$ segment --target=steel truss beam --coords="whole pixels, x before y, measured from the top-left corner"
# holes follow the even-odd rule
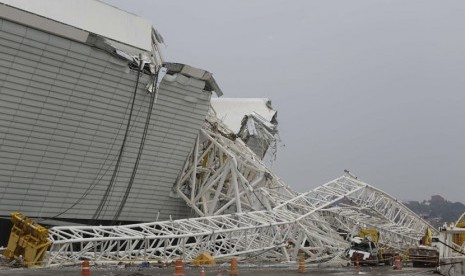
[[[337,216],[341,217],[344,213],[349,218],[357,218],[356,214],[365,216],[362,220],[367,227],[375,227],[379,225],[386,239],[390,241],[390,246],[397,247],[406,243],[410,244],[418,242],[420,232],[421,236],[429,225],[393,197],[367,184],[359,181],[353,176],[354,182],[359,182],[358,185],[345,183],[331,182],[307,193],[298,195],[286,186],[254,156],[240,140],[232,142],[226,135],[222,135],[204,129],[191,156],[193,162],[187,164],[182,178],[178,181],[177,190],[190,206],[199,206],[199,208],[194,207],[200,215],[207,215],[206,209],[210,214],[218,214],[225,211],[224,205],[234,210],[234,202],[242,205],[235,209],[242,209],[244,205],[253,210],[280,208],[285,205],[297,212],[307,212],[329,202],[335,203],[342,201],[348,201],[357,212],[349,214],[347,210]],[[206,166],[204,160],[219,160],[218,153],[223,156],[232,156],[228,159],[235,161],[230,164],[226,162],[220,163],[228,169],[224,172],[220,183],[209,186],[210,191],[200,189],[205,182],[201,179],[205,176],[194,172],[202,171],[204,167],[212,168],[212,166]],[[218,196],[219,190],[224,188],[224,183],[231,182],[230,175],[236,175],[242,181],[237,193],[242,197],[234,197],[235,193],[230,190]],[[403,236],[395,239],[388,239],[392,234],[397,232]],[[250,199],[258,200],[261,204],[250,204]],[[218,201],[222,200],[228,204],[218,205]],[[207,147],[198,147],[201,143],[210,145]],[[367,218],[377,218],[371,224]],[[346,194],[355,186],[360,188]],[[242,157],[240,161],[234,160],[238,156]],[[221,208],[215,210],[215,206],[224,206]],[[192,187],[198,188],[196,192]],[[251,188],[249,183],[254,183]],[[263,175],[267,176],[265,181]]]
[[[175,188],[177,192],[196,213],[201,216],[216,215],[227,213],[260,210],[270,210],[277,204],[276,195],[285,200],[293,198],[298,195],[287,186],[267,168],[260,160],[240,139],[232,140],[218,133],[202,129],[197,139],[195,148],[189,157],[182,174]]]
[[[54,227],[49,230],[52,246],[49,252],[48,265],[74,263],[84,258],[97,261],[116,260],[158,260],[167,261],[181,257],[189,261],[205,251],[217,258],[241,255],[283,261],[297,260],[299,253],[305,253],[308,261],[328,260],[341,254],[349,245],[348,239],[361,228],[372,227],[381,231],[381,243],[398,249],[416,243],[429,225],[391,196],[349,175],[334,180],[303,194],[298,194],[286,185],[266,167],[258,157],[239,139],[234,139],[223,125],[210,117],[208,121],[214,126],[202,129],[194,147],[173,190],[201,217],[196,218],[120,226],[84,226]]]
[[[349,245],[336,230],[345,229],[349,230],[363,222],[371,223],[385,233],[394,233],[390,236],[400,236],[409,241],[416,239],[411,235],[422,235],[407,228],[400,232],[401,226],[386,225],[387,219],[378,213],[375,219],[370,213],[365,214],[355,207],[332,207],[342,200],[367,189],[368,185],[352,178],[344,176],[281,204],[269,211],[257,211],[170,221],[120,226],[95,227],[91,226],[73,227],[54,227],[49,230],[52,243],[48,260],[48,265],[78,262],[82,257],[98,261],[113,260],[148,260],[159,259],[165,261],[180,257],[189,260],[204,252],[209,252],[216,257],[226,257],[236,255],[258,255],[263,258],[285,261],[295,260],[300,252],[305,252],[310,260],[329,259],[341,253]]]
[[[264,256],[282,260],[289,260],[289,252],[293,249],[286,249],[289,240],[298,246],[292,247],[301,249],[316,257],[329,256],[339,251],[346,243],[340,238],[332,240],[327,236],[329,225],[318,227],[311,220],[314,216],[304,220],[294,213],[284,210],[280,211],[261,211],[161,222],[120,226],[95,227],[91,226],[71,227],[54,227],[50,229],[50,238],[52,242],[52,246],[49,252],[48,265],[60,263],[74,263],[83,258],[102,261],[107,260],[135,260],[160,259],[164,261],[170,260],[181,256],[186,259],[192,259],[204,252],[208,252],[216,257],[224,257],[243,254],[262,253],[274,249]],[[305,247],[305,242],[313,241],[312,247]],[[324,225],[325,221],[319,221]]]

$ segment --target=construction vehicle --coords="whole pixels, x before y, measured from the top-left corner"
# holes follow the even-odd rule
[[[419,246],[409,248],[408,251],[409,256],[409,260],[414,267],[434,267],[438,266],[439,262],[439,252],[438,247],[434,246],[433,241],[433,237],[431,229],[427,228],[423,237],[421,238]]]
[[[378,243],[380,235],[376,229],[363,229],[359,231],[358,236],[352,237],[351,246],[348,252],[348,256],[354,264],[358,262],[360,264],[376,265],[380,263],[383,263],[387,265],[392,265],[392,261],[394,256],[394,252],[386,248],[381,248]]]
[[[11,220],[13,225],[7,247],[3,254],[9,260],[11,264],[18,266],[32,267],[41,265],[43,259],[46,251],[51,243],[48,239],[48,230],[42,226],[36,223],[19,212],[15,212],[11,214]]]
[[[452,242],[454,243],[461,248],[465,248],[465,233],[454,233],[452,236]],[[465,213],[463,213],[457,221],[455,225],[456,227],[461,228],[465,228]]]

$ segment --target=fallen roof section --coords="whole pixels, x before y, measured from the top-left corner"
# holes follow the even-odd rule
[[[264,158],[270,146],[275,145],[277,131],[277,112],[272,109],[270,100],[262,98],[240,98],[236,99],[230,98],[212,99],[212,106],[217,118],[223,122],[236,136],[241,138],[251,150],[257,154],[260,159]]]
[[[235,133],[237,133],[241,130],[242,122],[244,117],[255,113],[267,121],[276,124],[277,111],[272,108],[270,100],[265,98],[212,98],[211,104],[218,118],[223,121],[224,124]]]

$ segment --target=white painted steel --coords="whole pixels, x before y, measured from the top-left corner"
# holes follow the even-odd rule
[[[289,260],[296,257],[299,250],[303,250],[312,258],[328,258],[341,251],[347,244],[336,232],[332,231],[330,225],[319,219],[313,210],[306,216],[284,209],[280,210],[247,212],[225,215],[211,216],[189,219],[120,226],[94,226],[54,227],[49,230],[52,246],[49,252],[48,265],[59,263],[71,263],[76,262],[83,258],[88,258],[93,260],[144,259],[159,259],[167,261],[180,256],[185,259],[192,259],[202,252],[208,252],[216,257],[223,257],[255,253],[265,257],[280,260]],[[347,177],[336,181],[351,181]],[[287,248],[288,242],[292,242],[294,246]]]
[[[257,156],[239,139],[234,139],[226,127],[210,116],[208,120],[209,126],[201,130],[194,149],[187,161],[174,189],[201,218],[197,218],[121,226],[110,226],[54,227],[49,230],[52,246],[49,252],[48,265],[73,263],[83,258],[99,261],[112,260],[148,260],[158,259],[166,261],[181,257],[186,260],[191,260],[206,251],[216,258],[235,256],[247,256],[251,261],[254,257],[262,259],[285,261],[297,260],[299,254],[305,253],[308,261],[325,261],[340,255],[350,246],[348,240],[362,228],[377,228],[380,232],[382,245],[400,249],[417,243],[428,224],[392,197],[350,175],[341,177],[303,194],[298,194],[287,186],[265,166]]]
[[[78,262],[82,258],[100,261],[111,260],[139,260],[158,259],[166,261],[181,257],[186,260],[191,260],[203,252],[209,252],[216,258],[238,255],[256,256],[263,258],[284,261],[296,260],[299,252],[306,252],[309,261],[328,260],[345,250],[348,244],[337,231],[339,225],[330,220],[329,217],[337,218],[334,214],[338,214],[340,220],[345,220],[346,229],[352,229],[359,224],[373,222],[380,231],[404,238],[404,242],[400,241],[401,245],[411,243],[423,234],[406,227],[392,224],[384,228],[387,219],[381,215],[371,219],[372,212],[364,216],[360,215],[362,207],[358,211],[356,205],[352,210],[342,207],[338,210],[330,207],[341,199],[348,198],[352,195],[371,188],[366,184],[349,177],[344,176],[306,193],[285,202],[268,211],[256,211],[179,220],[120,226],[96,227],[92,226],[72,227],[54,227],[49,230],[52,244],[49,254],[48,265]],[[391,241],[386,239],[385,243],[389,245]]]

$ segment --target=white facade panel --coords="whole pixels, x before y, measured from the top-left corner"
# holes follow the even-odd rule
[[[0,21],[0,216],[8,216],[10,212],[19,211],[30,217],[51,217],[90,220],[107,191],[124,136],[137,75],[125,62],[106,52],[82,43],[70,40],[4,20]],[[134,182],[127,199],[126,205],[118,219],[124,221],[150,221],[155,219],[182,218],[190,215],[190,210],[183,201],[169,196],[172,187],[184,164],[186,158],[203,123],[209,107],[211,92],[203,89],[206,82],[180,75],[172,75],[162,81],[152,113],[145,145]],[[128,186],[141,140],[151,94],[146,91],[147,84],[153,80],[151,76],[142,74],[136,95],[132,118],[119,172],[113,187],[109,191],[99,219],[112,220]]]

